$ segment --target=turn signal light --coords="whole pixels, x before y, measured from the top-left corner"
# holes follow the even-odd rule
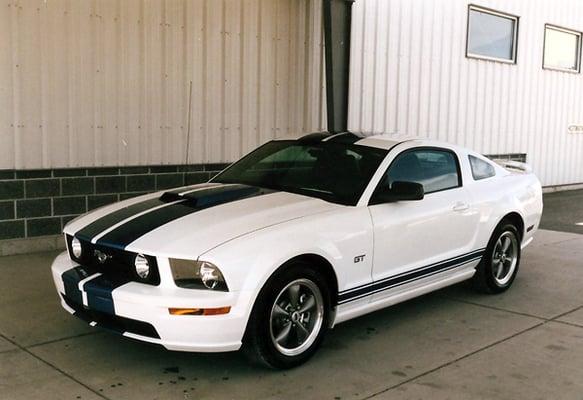
[[[169,313],[172,315],[202,315],[206,316],[211,315],[216,315],[229,314],[231,307],[227,306],[228,307],[212,308],[169,308]]]

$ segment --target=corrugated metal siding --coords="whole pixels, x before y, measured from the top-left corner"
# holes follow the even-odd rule
[[[190,163],[231,161],[273,137],[326,129],[321,1],[300,0],[0,0],[0,7],[0,133],[0,168],[45,168],[114,165],[173,164],[185,162],[190,80],[192,84],[190,151],[187,158]]]
[[[583,31],[583,2],[579,0],[485,0],[471,3],[520,16],[517,63],[513,65],[465,58],[467,11],[468,1],[459,0],[358,0],[353,7],[349,118],[349,129],[367,132],[402,132],[458,143],[486,154],[527,153],[529,162],[545,185],[551,185],[583,182],[583,134],[568,134],[569,123],[583,125],[583,74],[573,74],[542,69],[544,24],[549,23]]]

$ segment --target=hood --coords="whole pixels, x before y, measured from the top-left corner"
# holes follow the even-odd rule
[[[140,253],[179,258],[195,258],[204,252],[235,238],[269,226],[335,209],[342,206],[326,202],[320,199],[285,192],[281,192],[241,185],[223,184],[202,184],[147,196],[127,202],[118,203],[96,211],[74,221],[65,228],[65,232],[94,243]]]

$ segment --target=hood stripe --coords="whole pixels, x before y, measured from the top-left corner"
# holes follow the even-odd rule
[[[162,204],[148,209],[144,211],[131,216],[131,217],[125,219],[118,223],[111,226],[92,238],[91,243],[96,244],[99,239],[111,231],[117,228],[117,227],[126,223],[130,220],[138,217],[144,214],[157,210],[157,209],[170,206],[172,204],[177,203],[176,202],[166,203],[162,202]]]
[[[243,185],[231,185],[225,186],[212,187],[205,190],[191,192],[184,196],[184,200],[178,201],[166,207],[162,207],[134,218],[112,230],[97,240],[98,244],[123,250],[131,243],[146,234],[168,223],[207,208],[235,201],[271,193],[275,192],[273,190],[265,189]]]
[[[103,216],[103,217],[97,219],[75,233],[76,237],[89,241],[93,239],[98,235],[109,228],[122,222],[127,219],[143,212],[168,203],[156,197],[121,208]],[[187,193],[197,187],[195,186],[173,190],[169,193],[178,194]],[[217,185],[208,185],[211,187],[215,187]]]

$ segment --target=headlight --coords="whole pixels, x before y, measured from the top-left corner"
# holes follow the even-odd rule
[[[228,291],[227,285],[221,272],[218,267],[208,262],[179,259],[169,259],[172,272],[176,285],[183,288],[200,289],[208,289],[218,291]]]
[[[138,254],[135,258],[134,264],[136,273],[140,278],[144,279],[148,278],[148,277],[150,273],[150,268],[149,263],[146,257],[145,258],[142,254]]]
[[[71,250],[73,255],[76,259],[80,259],[82,255],[82,249],[81,242],[75,237],[74,237],[71,242]]]

